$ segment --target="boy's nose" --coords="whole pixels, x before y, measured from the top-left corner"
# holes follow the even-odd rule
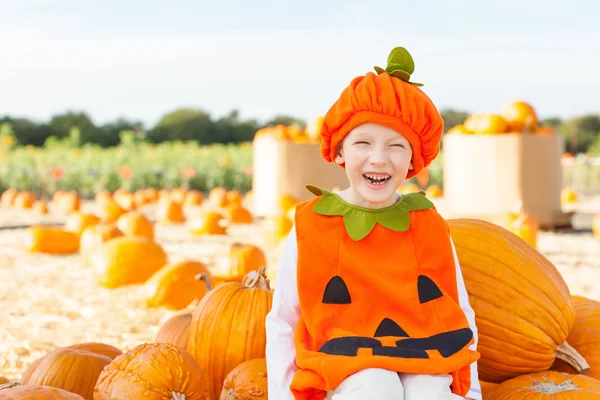
[[[370,160],[371,164],[375,165],[379,165],[386,164],[388,159],[387,155],[385,151],[379,150],[374,150],[370,156]]]

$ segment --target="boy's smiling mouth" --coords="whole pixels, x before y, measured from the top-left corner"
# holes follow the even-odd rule
[[[385,184],[391,177],[391,175],[383,173],[364,173],[363,177],[369,184],[377,186],[381,186]]]

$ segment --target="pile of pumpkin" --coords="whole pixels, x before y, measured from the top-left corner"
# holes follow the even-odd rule
[[[529,103],[522,101],[514,101],[505,106],[501,113],[476,113],[471,115],[461,124],[455,126],[448,130],[447,134],[492,134],[517,133],[543,135],[554,134],[553,128],[539,126],[538,118],[534,109]]]
[[[66,391],[56,397],[62,399],[112,399],[234,399],[263,400],[268,398],[265,358],[265,318],[271,307],[273,293],[263,267],[248,273],[240,280],[217,283],[211,288],[205,284],[216,279],[197,265],[190,273],[179,274],[181,287],[194,285],[195,298],[184,311],[165,322],[153,343],[143,344],[125,353],[101,344],[83,344],[57,349],[31,364],[21,379],[22,386],[1,390],[0,395],[11,399],[34,398],[34,391],[50,391],[49,385]],[[569,399],[576,398],[600,398],[600,302],[571,295],[566,284],[554,265],[522,239],[500,226],[474,219],[456,219],[448,221],[472,307],[475,311],[480,357],[478,363],[479,377],[485,400],[499,400],[537,398]],[[185,290],[171,290],[168,297],[181,298],[175,309],[191,299]],[[256,255],[260,249],[250,249]]]
[[[319,143],[321,139],[320,134],[321,125],[324,117],[319,117],[307,125],[306,129],[303,129],[296,125],[291,125],[291,126],[280,124],[259,129],[255,134],[254,138],[265,137],[269,137],[274,139],[277,141],[288,141],[294,143]]]

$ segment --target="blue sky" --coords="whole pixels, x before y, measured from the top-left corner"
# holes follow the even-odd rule
[[[289,114],[309,120],[325,112],[352,78],[372,70],[373,65],[384,65],[389,51],[396,46],[407,47],[415,59],[414,81],[426,83],[423,89],[441,109],[447,107],[469,111],[499,112],[506,103],[520,99],[531,102],[541,117],[552,116],[567,117],[600,111],[600,31],[597,20],[600,13],[600,3],[589,0],[551,1],[530,0],[376,1],[262,1],[118,0],[0,0],[0,113],[43,120],[69,109],[87,111],[98,125],[121,116],[153,124],[165,113],[178,107],[199,107],[218,117],[238,108],[244,118],[254,117],[263,121],[277,114]]]

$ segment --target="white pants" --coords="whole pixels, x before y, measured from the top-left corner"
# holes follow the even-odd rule
[[[452,380],[451,375],[435,375],[405,374],[383,369],[372,368],[360,371],[344,379],[335,390],[327,392],[326,400],[425,400],[455,400],[464,398],[452,393],[450,387]]]

